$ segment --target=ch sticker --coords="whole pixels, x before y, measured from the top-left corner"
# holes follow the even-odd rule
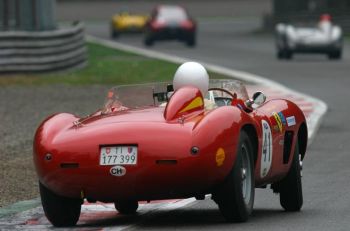
[[[118,166],[113,166],[110,170],[110,174],[114,176],[119,176],[117,177],[124,176],[126,173],[126,169],[122,166],[120,166],[116,165]]]

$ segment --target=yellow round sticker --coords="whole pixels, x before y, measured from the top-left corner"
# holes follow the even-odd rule
[[[225,152],[223,148],[219,148],[216,153],[216,163],[218,167],[222,166],[224,162],[225,158]]]

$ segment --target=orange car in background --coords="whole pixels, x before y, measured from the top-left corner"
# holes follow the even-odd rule
[[[111,21],[111,37],[114,38],[120,37],[118,36],[123,33],[134,32],[143,32],[147,21],[149,17],[147,15],[137,14],[133,14],[126,11],[113,15]]]

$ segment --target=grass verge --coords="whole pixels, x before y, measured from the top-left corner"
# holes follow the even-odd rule
[[[166,81],[171,81],[178,66],[178,64],[142,56],[131,53],[109,48],[93,43],[87,43],[88,53],[88,64],[84,69],[66,72],[58,73],[23,74],[3,76],[0,76],[0,86],[11,85],[31,85],[54,84],[69,84],[73,85],[96,84],[101,84],[116,85],[142,83]],[[213,78],[224,78],[226,77],[215,73],[208,73]]]

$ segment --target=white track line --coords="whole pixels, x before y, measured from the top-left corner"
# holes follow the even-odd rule
[[[0,230],[47,230],[52,228],[52,226],[46,218],[43,210],[41,206],[12,215],[0,218]],[[121,224],[117,226],[104,227],[104,228],[100,230],[115,230],[117,231],[127,229],[136,228],[140,224],[146,221],[150,218],[160,213],[177,209],[185,206],[196,201],[196,198],[187,198],[189,199],[176,200],[163,202],[140,204],[137,212],[138,214],[137,218],[133,223]],[[93,214],[92,217],[96,213],[100,213],[102,214],[100,218],[104,218],[103,213],[113,212],[117,214],[114,204],[106,203],[108,204],[83,204],[81,211],[81,220],[76,227],[72,227],[73,230],[80,230],[84,229],[83,227],[91,225],[93,228],[94,224],[85,223],[87,218]],[[116,219],[119,215],[115,215]],[[34,224],[30,224],[30,222],[34,222]],[[90,230],[90,227],[85,229]]]
[[[312,142],[315,135],[319,127],[323,117],[328,109],[327,104],[321,100],[303,93],[290,89],[279,83],[271,80],[264,77],[249,73],[241,71],[231,69],[212,64],[206,63],[199,60],[195,60],[166,54],[161,52],[153,51],[124,44],[117,42],[95,37],[90,35],[86,35],[87,41],[92,42],[106,46],[112,48],[119,49],[124,51],[131,52],[142,55],[147,57],[159,59],[171,62],[180,64],[189,61],[197,61],[204,65],[209,71],[216,72],[220,74],[247,82],[258,84],[265,86],[301,97],[305,98],[306,101],[310,102],[314,105],[312,113],[307,117],[307,121],[309,141],[308,144]]]
[[[151,216],[155,215],[158,212],[169,211],[177,209],[183,207],[196,201],[196,199],[194,198],[189,198],[187,199],[179,200],[175,202],[167,203],[163,203],[156,207],[151,210],[145,211],[142,213],[143,217],[141,220],[133,224],[129,224],[121,226],[115,227],[105,228],[103,229],[104,231],[107,230],[119,231],[127,229],[137,228],[138,224],[141,224]]]

